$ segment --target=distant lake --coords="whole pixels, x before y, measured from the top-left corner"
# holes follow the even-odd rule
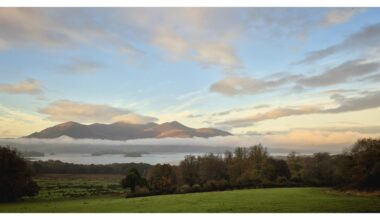
[[[94,156],[90,154],[80,154],[58,153],[53,155],[47,154],[41,157],[31,157],[28,159],[32,161],[36,161],[40,160],[42,161],[53,160],[59,160],[63,162],[79,164],[101,164],[124,163],[145,163],[154,165],[160,163],[168,163],[174,165],[178,165],[181,160],[183,160],[186,155],[201,156],[207,154],[203,152],[199,153],[156,153],[142,154],[141,157],[126,157],[122,154],[107,154],[98,156]],[[272,153],[271,156],[286,156],[288,153]]]
[[[153,165],[159,163],[168,163],[173,165],[177,165],[182,160],[183,160],[186,155],[191,155],[198,156],[206,154],[204,153],[195,153],[156,153],[142,154],[141,157],[126,157],[122,154],[110,154],[95,156],[90,155],[92,154],[70,154],[58,153],[53,155],[45,154],[45,156],[39,157],[33,157],[27,158],[32,161],[36,161],[41,160],[41,161],[54,160],[59,160],[63,162],[79,164],[100,164],[123,163],[145,163]]]

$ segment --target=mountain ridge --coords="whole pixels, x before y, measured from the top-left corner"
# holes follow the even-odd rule
[[[148,138],[166,138],[171,137],[184,138],[199,137],[206,138],[220,136],[228,136],[232,135],[231,133],[213,128],[199,128],[197,129],[186,126],[176,121],[159,124],[152,122],[144,124],[133,124],[120,121],[109,124],[95,123],[87,125],[72,121],[68,121],[42,130],[38,132],[35,132],[23,138],[41,138],[48,139],[57,138],[63,136],[67,136],[76,139],[96,139],[119,140],[124,140]]]

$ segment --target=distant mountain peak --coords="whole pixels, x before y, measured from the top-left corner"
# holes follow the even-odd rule
[[[170,121],[172,122],[167,122],[167,123],[175,125],[183,125],[177,121]]]
[[[181,138],[188,137],[201,137],[205,138],[217,136],[226,136],[231,135],[230,133],[220,130],[212,128],[205,128],[195,129],[184,125],[177,121],[173,121],[160,124],[152,122],[145,124],[131,124],[121,121],[110,124],[103,124],[95,123],[90,125],[86,125],[71,121],[70,121],[51,127],[45,129],[39,132],[35,132],[25,137],[28,138],[58,138],[56,137],[66,136],[77,139],[98,139],[121,140],[149,138],[156,138],[177,137]]]
[[[65,129],[63,128],[67,128],[75,125],[80,125],[82,124],[72,121],[67,121],[69,122],[65,122],[57,125],[54,127]]]

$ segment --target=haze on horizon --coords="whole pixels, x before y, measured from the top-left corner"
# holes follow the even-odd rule
[[[349,8],[39,8],[0,8],[0,134],[0,138],[17,138],[68,121],[75,121],[83,124],[123,122],[138,124],[178,121],[193,128],[210,127],[231,132],[234,136],[205,139],[175,140],[202,143],[211,142],[236,145],[260,142],[269,147],[287,147],[328,149],[334,151],[350,145],[359,137],[380,137],[380,9]]]

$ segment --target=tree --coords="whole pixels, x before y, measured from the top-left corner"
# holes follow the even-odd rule
[[[276,180],[281,177],[284,179],[289,179],[290,177],[290,172],[287,164],[286,161],[282,160],[275,159],[271,158],[268,158],[264,164],[262,170],[261,178],[267,180],[272,181],[272,182]]]
[[[302,180],[302,169],[303,167],[301,158],[298,156],[297,156],[295,152],[292,152],[288,154],[287,159],[287,164],[290,171],[291,176],[291,180],[295,182],[301,182]]]
[[[0,202],[14,201],[24,196],[34,196],[38,194],[39,188],[36,183],[32,180],[31,175],[32,174],[27,162],[14,150],[12,150],[8,147],[0,147]]]
[[[351,150],[349,154],[352,158],[353,162],[351,173],[352,177],[351,181],[355,187],[359,188],[378,189],[380,188],[380,139],[372,139],[369,138],[365,139],[359,139],[354,145]]]
[[[141,176],[139,172],[136,168],[132,168],[128,173],[124,179],[122,179],[121,184],[123,188],[130,188],[132,192],[136,192],[135,191],[136,186],[144,186],[146,181]]]
[[[329,154],[330,153],[315,153],[312,157],[308,157],[304,159],[305,167],[304,165],[303,174],[303,179],[306,184],[316,186],[331,186],[333,182],[334,166],[334,162]]]
[[[209,180],[222,180],[222,179],[226,180],[227,178],[227,170],[226,165],[221,157],[213,154],[209,154],[199,158],[199,176],[201,184],[205,183]]]
[[[179,168],[182,179],[182,181],[190,186],[199,183],[199,176],[198,171],[199,167],[199,163],[196,157],[191,155],[187,155],[184,160],[180,162]]]
[[[246,148],[239,147],[237,148],[236,148],[233,155],[232,156],[230,152],[227,152],[224,154],[228,156],[224,158],[226,159],[225,160],[227,168],[227,174],[232,185],[239,185],[239,180],[247,168],[248,160],[247,162],[248,153]]]
[[[147,175],[148,184],[151,189],[157,192],[163,193],[164,192],[169,193],[174,191],[177,183],[176,173],[174,168],[171,165],[167,164],[157,164],[150,169],[148,170]]]

